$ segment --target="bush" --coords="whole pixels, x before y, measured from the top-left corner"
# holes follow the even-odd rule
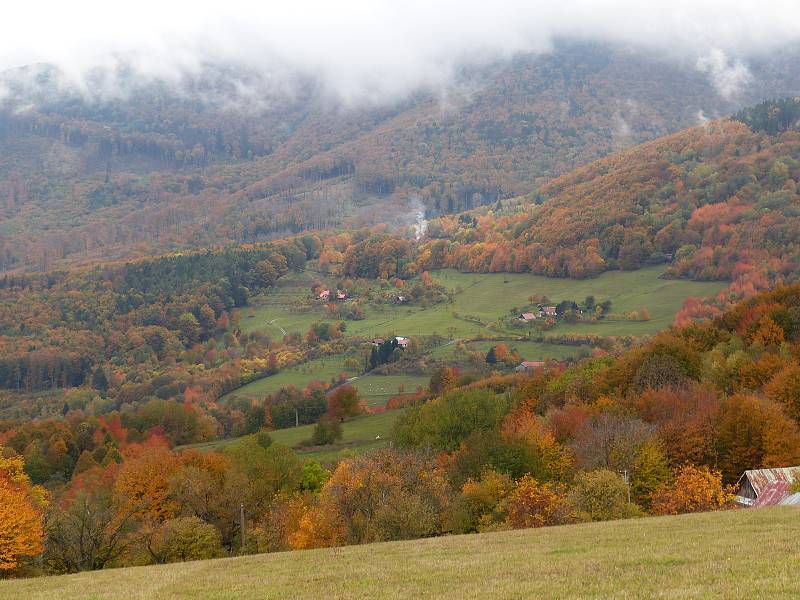
[[[731,488],[723,485],[721,472],[717,471],[711,471],[707,466],[697,467],[690,465],[685,465],[677,473],[673,484],[662,486],[652,495],[652,510],[657,514],[675,514],[701,512],[721,509],[730,505],[734,497]]]
[[[221,536],[219,531],[213,526],[194,516],[168,520],[158,529],[151,540],[149,547],[155,561],[159,563],[194,560],[203,560],[222,556]]]
[[[628,503],[628,486],[622,476],[612,471],[602,469],[594,471],[579,473],[575,479],[575,484],[567,496],[567,503],[571,518],[580,521],[598,521],[620,519],[641,516],[643,511],[636,505]]]
[[[475,432],[486,432],[496,428],[510,409],[507,398],[485,390],[457,390],[448,393],[421,406],[409,408],[397,421],[394,439],[401,446],[429,447],[434,449],[452,451]]]
[[[411,452],[401,452],[387,449],[343,460],[339,463],[331,478],[325,483],[320,493],[318,505],[310,510],[302,520],[299,529],[291,538],[292,547],[296,549],[427,537],[441,534],[450,492],[443,471],[432,464],[431,455]]]
[[[549,483],[540,483],[531,477],[527,475],[516,481],[516,485],[504,503],[507,514],[507,523],[513,528],[528,528],[562,524],[566,518],[564,502],[565,498],[559,487]]]
[[[470,479],[463,485],[461,493],[456,499],[452,505],[446,519],[448,531],[455,533],[469,533],[496,529],[504,522],[503,501],[514,485],[513,480],[507,474],[487,469],[483,473],[478,481]]]
[[[324,417],[319,420],[314,429],[310,443],[312,445],[318,446],[331,444],[342,438],[342,429],[338,420]]]

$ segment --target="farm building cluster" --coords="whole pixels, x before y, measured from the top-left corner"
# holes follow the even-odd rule
[[[327,302],[332,298],[332,294],[331,290],[327,289],[322,289],[318,294],[318,299],[323,302]],[[337,289],[334,297],[338,301],[344,301],[348,299],[348,294],[345,292]]]
[[[409,338],[401,336],[395,336],[394,341],[396,342],[396,346],[402,349],[406,349],[410,342]],[[371,344],[376,347],[382,346],[387,340],[383,338],[375,338],[371,340]],[[390,341],[392,338],[389,338]]]
[[[537,310],[533,312],[525,312],[518,315],[517,319],[521,322],[525,323],[548,317],[553,317],[557,316],[557,306],[539,306]]]

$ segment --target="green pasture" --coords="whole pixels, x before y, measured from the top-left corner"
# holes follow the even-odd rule
[[[258,379],[235,390],[222,398],[224,400],[234,395],[249,398],[262,398],[277,391],[283,387],[294,386],[303,390],[310,382],[315,381],[329,382],[345,371],[344,364],[344,356],[327,356],[304,363],[284,370],[274,375]]]
[[[314,425],[304,425],[297,427],[276,430],[269,433],[273,441],[293,448],[301,458],[328,463],[333,462],[351,453],[361,453],[386,446],[390,440],[392,427],[398,416],[402,413],[402,409],[357,417],[342,423],[342,439],[337,444],[324,448],[305,449],[299,446],[302,442],[311,438]],[[194,448],[205,451],[221,449],[242,439],[235,438],[185,446],[180,449]]]
[[[669,326],[686,298],[693,296],[711,296],[722,290],[726,284],[719,282],[699,282],[660,278],[664,267],[656,266],[629,272],[609,271],[594,279],[581,280],[548,278],[529,274],[470,274],[447,270],[435,271],[431,275],[454,293],[453,302],[424,308],[418,306],[362,303],[365,314],[363,321],[347,321],[345,335],[349,337],[373,338],[394,334],[413,338],[436,333],[451,339],[470,341],[469,348],[485,352],[494,343],[480,338],[523,337],[534,327],[516,327],[500,320],[529,303],[528,298],[533,295],[547,296],[553,304],[563,300],[583,301],[586,296],[593,295],[597,302],[612,300],[612,312],[622,313],[646,308],[652,317],[647,322],[603,321],[592,324],[559,324],[547,334],[575,333],[611,336],[652,334]],[[304,334],[314,322],[329,319],[322,304],[313,299],[310,286],[316,275],[309,273],[291,273],[279,281],[267,296],[256,300],[256,304],[243,310],[240,325],[243,331],[262,330],[279,337],[286,331]],[[320,358],[248,384],[231,393],[257,399],[288,385],[303,388],[314,380],[328,381],[345,371],[343,356]],[[524,360],[564,359],[584,354],[590,349],[578,347],[519,340],[504,342],[518,350]],[[368,380],[356,387],[364,387],[370,405],[377,405],[394,393],[391,389],[378,393],[370,390]],[[431,356],[442,359],[457,358],[455,344],[434,349]]]
[[[529,274],[472,274],[446,270],[432,272],[432,276],[455,293],[453,302],[424,308],[406,305],[364,305],[365,320],[347,322],[346,336],[377,337],[389,333],[410,337],[437,333],[463,339],[497,335],[498,329],[512,333],[524,334],[525,328],[498,326],[500,319],[525,306],[532,295],[545,295],[554,303],[564,300],[582,301],[587,295],[593,295],[597,301],[611,300],[613,313],[647,309],[652,319],[645,322],[609,321],[592,324],[559,324],[551,333],[579,332],[601,335],[643,335],[660,331],[670,324],[686,298],[693,296],[711,296],[725,288],[724,282],[699,282],[660,278],[664,267],[656,266],[629,272],[609,271],[594,279],[581,280],[548,278]],[[243,311],[245,315],[250,312],[252,317],[243,316],[241,324],[243,331],[260,329],[279,334],[278,325],[285,330],[305,333],[314,322],[329,319],[322,304],[312,301],[308,286],[313,278],[307,274],[293,274],[281,280],[263,303]]]

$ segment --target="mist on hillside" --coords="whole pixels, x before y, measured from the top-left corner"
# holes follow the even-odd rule
[[[31,2],[7,8],[0,29],[0,69],[7,70],[0,97],[19,94],[40,102],[42,94],[80,94],[97,100],[128,95],[144,83],[160,82],[196,96],[202,91],[187,84],[187,79],[206,72],[209,65],[234,65],[230,87],[212,98],[234,97],[247,102],[268,103],[270,95],[281,97],[294,95],[300,86],[313,82],[325,97],[348,104],[393,102],[421,89],[445,97],[463,69],[523,55],[549,53],[561,39],[612,43],[670,58],[706,76],[723,98],[731,99],[752,83],[751,63],[762,55],[800,40],[800,7],[792,1],[761,3],[750,0],[654,3],[571,0],[557,4],[504,0],[492,3],[448,0],[432,3],[419,0],[333,3],[303,0],[289,4],[270,2],[257,6],[237,0],[220,5],[187,2],[157,3],[150,0],[111,9],[104,3],[92,0],[77,4]]]

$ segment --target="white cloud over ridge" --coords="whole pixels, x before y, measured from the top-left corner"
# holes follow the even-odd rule
[[[680,0],[649,2],[630,0],[563,0],[557,3],[532,0],[402,0],[305,0],[249,2],[238,0],[219,2],[175,0],[124,2],[77,0],[73,2],[32,0],[5,6],[0,28],[0,70],[38,62],[57,64],[74,83],[85,84],[87,73],[97,66],[113,67],[121,55],[140,73],[166,80],[196,69],[205,62],[235,62],[263,72],[288,69],[319,78],[329,89],[345,100],[374,99],[401,94],[420,87],[441,85],[460,64],[508,57],[521,52],[545,52],[560,37],[605,41],[641,46],[690,60],[711,79],[723,97],[730,98],[749,80],[745,57],[800,40],[800,2],[783,0]]]

